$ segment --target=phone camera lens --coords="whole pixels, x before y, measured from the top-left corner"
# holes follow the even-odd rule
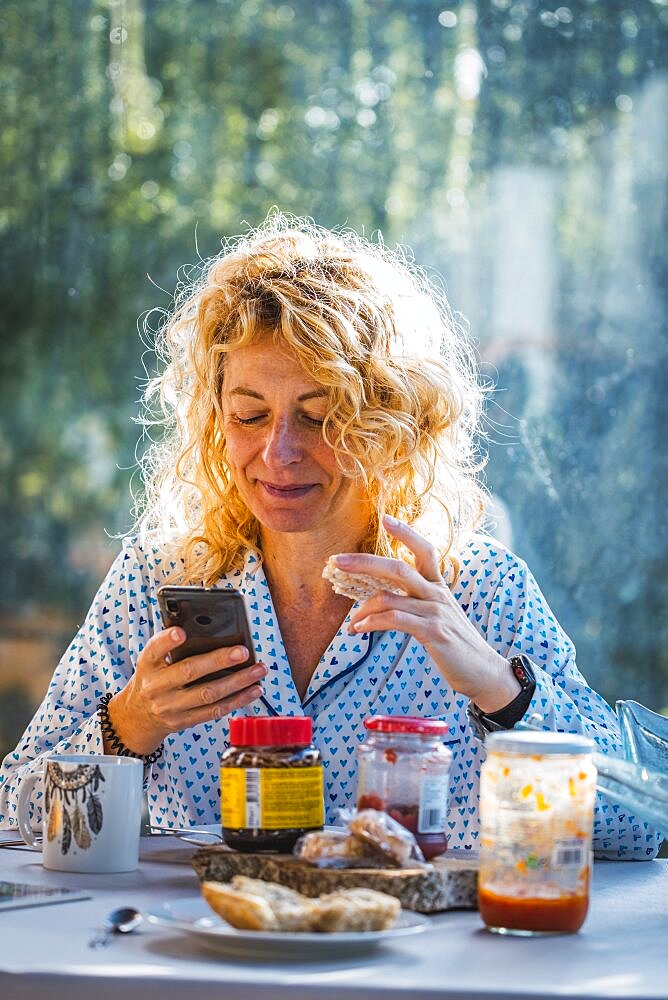
[[[172,599],[168,599],[166,603],[168,613],[172,616],[177,615],[179,609],[177,600]]]
[[[204,614],[199,614],[195,616],[195,620],[197,624],[204,626],[210,625],[212,621],[211,616]]]

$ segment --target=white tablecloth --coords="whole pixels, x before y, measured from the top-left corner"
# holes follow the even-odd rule
[[[39,855],[22,848],[0,848],[0,879],[85,889],[92,897],[82,901],[0,912],[0,999],[46,998],[50,1000],[200,1000],[298,1000],[303,997],[331,1000],[417,1000],[428,998],[491,1000],[521,998],[668,998],[668,861],[601,863],[595,864],[591,909],[583,929],[576,935],[527,939],[502,937],[485,932],[477,912],[451,912],[433,917],[426,932],[382,946],[375,952],[364,956],[292,961],[267,961],[259,952],[253,961],[216,953],[189,936],[147,923],[129,937],[115,937],[105,950],[93,951],[87,942],[111,908],[130,904],[144,911],[165,901],[198,895],[197,879],[188,861],[193,850],[168,838],[152,838],[143,842],[141,867],[136,873],[116,875],[67,874],[42,870]]]

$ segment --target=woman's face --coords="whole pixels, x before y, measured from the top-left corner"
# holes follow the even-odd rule
[[[328,408],[327,391],[310,376],[293,353],[266,337],[250,345],[239,348],[227,355],[222,397],[227,454],[236,485],[245,502],[260,523],[263,533],[310,532],[330,537],[341,546],[358,542],[366,533],[369,517],[369,508],[364,487],[341,473],[332,450],[322,437],[322,424]]]

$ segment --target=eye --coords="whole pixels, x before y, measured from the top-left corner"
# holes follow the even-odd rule
[[[303,414],[303,418],[306,423],[310,426],[316,428],[321,428],[324,423],[324,418],[318,418],[312,417],[307,414]]]
[[[248,426],[256,424],[264,418],[266,414],[259,414],[254,416],[242,417],[236,414],[233,418],[235,422],[244,426]]]

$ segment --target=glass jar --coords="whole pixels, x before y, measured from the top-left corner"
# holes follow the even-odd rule
[[[509,730],[490,734],[486,741],[488,755],[481,771],[480,803],[481,837],[480,841],[479,906],[481,916],[489,930],[504,934],[531,935],[575,932],[582,926],[588,909],[596,770],[591,758],[592,740],[576,734]]]
[[[221,792],[222,836],[227,845],[241,851],[290,852],[299,837],[305,832],[322,828],[324,820],[323,773],[320,751],[312,745],[312,720],[308,717],[250,717],[230,719],[230,747],[221,755]]]
[[[407,717],[373,716],[364,721],[367,734],[364,743],[358,747],[359,766],[357,800],[357,809],[374,808],[386,812],[413,833],[426,859],[438,856],[446,850],[446,815],[452,754],[441,742],[449,732],[449,726],[441,720]]]

